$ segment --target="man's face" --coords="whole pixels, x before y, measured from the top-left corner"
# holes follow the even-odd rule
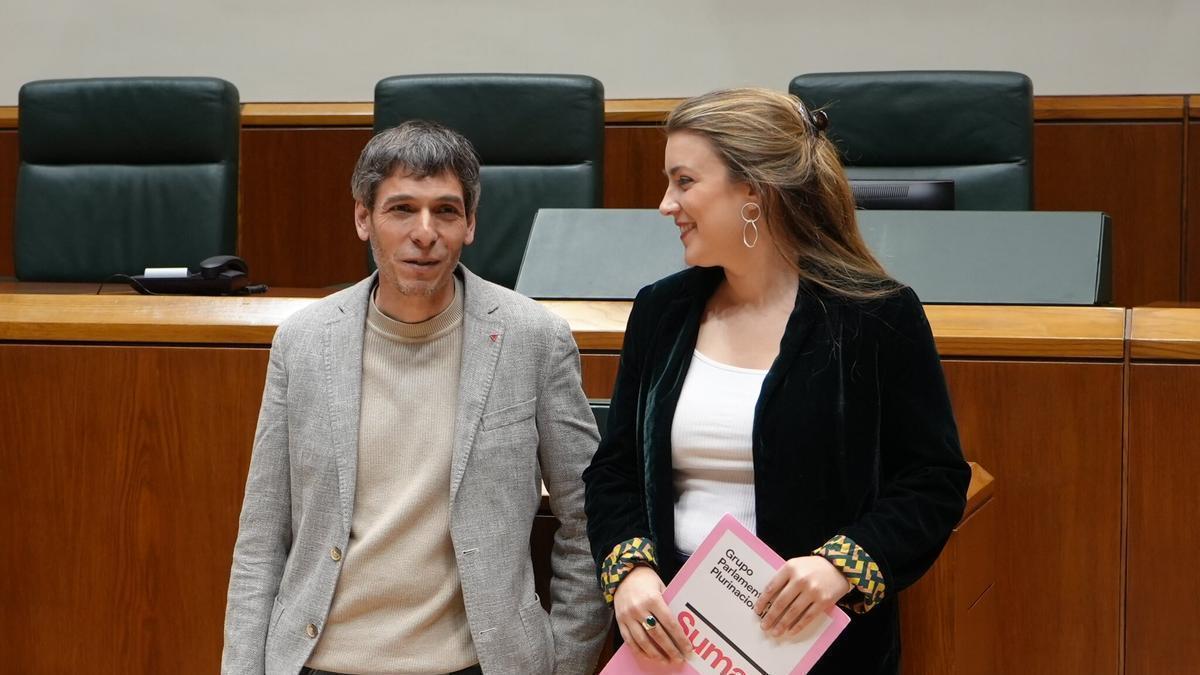
[[[369,209],[360,202],[355,205],[356,230],[361,241],[369,241],[379,270],[381,292],[410,298],[420,304],[445,298],[445,305],[449,302],[452,275],[463,247],[473,242],[475,227],[474,215],[467,217],[462,186],[456,176],[449,172],[418,179],[401,168],[380,183],[377,189],[374,209]]]

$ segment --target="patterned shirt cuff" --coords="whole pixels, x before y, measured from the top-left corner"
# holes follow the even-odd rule
[[[600,578],[606,603],[611,606],[614,600],[616,589],[625,576],[635,567],[639,565],[646,565],[657,568],[657,561],[653,542],[647,538],[636,537],[616,545],[601,565]]]
[[[825,558],[837,568],[851,584],[853,588],[850,594],[839,604],[859,614],[866,613],[876,606],[885,596],[886,586],[879,567],[866,552],[851,539],[843,535],[837,535],[812,553]]]

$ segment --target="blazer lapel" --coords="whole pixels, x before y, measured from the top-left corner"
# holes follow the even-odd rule
[[[661,550],[672,550],[674,545],[673,467],[671,461],[671,439],[672,425],[682,386],[690,366],[698,335],[700,320],[708,299],[724,274],[719,268],[709,269],[695,268],[690,282],[681,294],[669,302],[663,309],[647,353],[647,363],[650,377],[646,391],[643,470],[648,482],[646,495],[647,509],[651,514],[650,522],[658,526],[653,532]],[[675,567],[673,556],[664,563],[672,575]]]
[[[803,282],[801,282],[795,302],[794,308],[788,320],[778,354],[766,375],[755,410],[756,421],[761,417],[763,409],[777,390],[796,360],[797,356],[803,351],[816,325],[828,323],[828,313],[831,309],[823,299],[807,291]]]
[[[361,401],[362,350],[366,311],[375,277],[374,275],[355,285],[339,308],[339,314],[326,323],[324,338],[324,357],[330,424],[331,446],[334,450],[338,473],[339,502],[341,507],[344,526],[350,529],[356,484],[357,457]]]
[[[481,420],[493,380],[499,355],[504,341],[504,323],[495,315],[500,303],[484,281],[459,264],[458,272],[462,275],[464,283],[464,307],[461,369],[451,470],[450,499],[453,503],[462,480]]]

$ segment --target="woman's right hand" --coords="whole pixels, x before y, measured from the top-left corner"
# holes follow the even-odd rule
[[[682,663],[689,647],[681,626],[673,617],[662,595],[665,587],[653,568],[644,565],[633,568],[621,581],[614,595],[614,609],[621,636],[632,648],[639,657],[663,663]],[[654,628],[646,628],[645,621],[652,615],[657,623]]]

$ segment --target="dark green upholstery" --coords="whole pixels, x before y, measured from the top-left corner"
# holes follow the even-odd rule
[[[981,71],[898,71],[890,72],[823,73],[801,75],[792,80],[788,90],[809,106],[825,109],[830,119],[828,133],[841,149],[849,177],[866,179],[954,179],[957,210],[1032,210],[1033,111],[1031,80],[1020,73]]]
[[[471,141],[480,155],[482,188],[474,243],[463,250],[462,260],[471,270],[489,280],[510,288],[514,286],[534,216],[540,207],[587,208],[602,206],[604,134],[604,97],[602,84],[592,77],[571,75],[454,74],[401,76],[384,79],[376,85],[374,118],[376,133],[413,118],[436,120],[460,132]]]
[[[19,95],[20,160],[14,226],[15,269],[18,279],[53,281],[100,281],[114,273],[139,274],[148,266],[193,266],[208,256],[235,253],[238,204],[239,95],[231,83],[213,78],[102,78],[98,79],[36,81],[22,86]]]

